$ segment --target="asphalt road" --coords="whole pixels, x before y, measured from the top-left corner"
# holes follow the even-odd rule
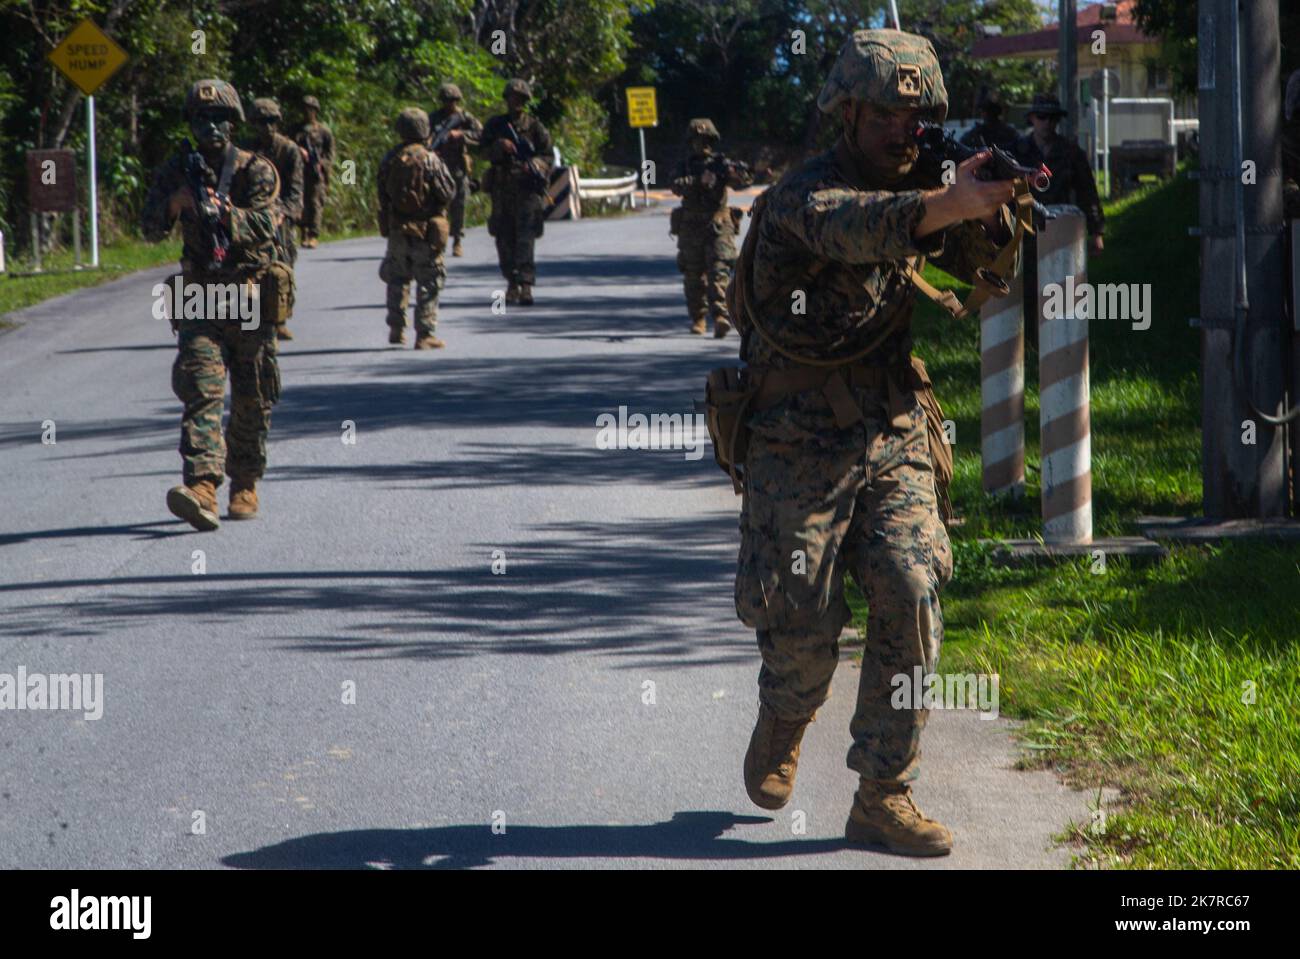
[[[856,669],[842,662],[834,696],[806,737],[795,801],[776,815],[751,807],[741,784],[741,761],[756,711],[757,649],[732,609],[738,503],[707,449],[694,461],[682,450],[598,450],[600,413],[692,413],[707,369],[734,358],[736,342],[689,337],[664,208],[630,217],[547,225],[536,306],[492,313],[492,292],[503,287],[488,236],[476,229],[451,267],[438,330],[449,348],[423,353],[386,347],[378,238],[340,242],[302,253],[296,340],[282,348],[283,398],[275,413],[260,519],[198,534],[166,512],[164,492],[179,479],[178,408],[168,381],[175,344],[165,322],[151,318],[152,287],[168,270],[146,272],[12,315],[22,326],[0,337],[0,672],[103,674],[103,712],[0,711],[0,867],[637,867],[854,868],[1053,867],[1070,861],[1050,837],[1088,815],[1088,799],[1044,772],[1017,772],[1008,722],[954,711],[932,713],[917,801],[957,836],[950,858],[918,861],[846,848],[841,835],[856,779],[844,765]],[[346,420],[355,423],[355,444],[342,442]]]

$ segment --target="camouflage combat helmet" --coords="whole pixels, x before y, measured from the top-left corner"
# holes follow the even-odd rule
[[[503,97],[513,93],[522,96],[527,100],[532,99],[532,92],[528,83],[524,80],[520,78],[513,78],[506,84]]]
[[[248,117],[253,121],[269,121],[280,122],[283,118],[278,102],[272,98],[258,98],[253,101]]]
[[[720,139],[720,134],[711,119],[707,118],[692,118],[688,124],[688,136],[699,136],[709,138],[716,141]]]
[[[308,95],[303,98],[302,103],[303,107],[313,109],[320,111],[320,101],[314,96]]]
[[[244,121],[244,114],[241,101],[236,91],[230,84],[218,79],[211,78],[197,81],[191,86],[185,101],[184,114],[186,119],[190,119],[201,109],[214,107],[226,109],[233,119]]]
[[[456,84],[448,82],[441,85],[439,89],[439,97],[443,102],[454,101],[459,101],[463,99],[462,93],[460,89]]]
[[[857,30],[844,45],[818,98],[817,107],[826,114],[837,114],[842,103],[852,100],[868,101],[887,108],[917,108],[928,111],[932,120],[942,122],[948,114],[948,99],[939,63],[931,42],[923,37],[893,29]]]
[[[397,117],[395,126],[398,134],[406,142],[412,142],[426,140],[429,136],[429,127],[428,116],[426,112],[416,107],[407,107],[402,110]]]

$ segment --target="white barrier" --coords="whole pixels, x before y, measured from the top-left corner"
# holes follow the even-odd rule
[[[622,177],[614,178],[589,178],[578,177],[578,194],[580,200],[626,199],[631,208],[636,208],[637,173],[633,172]]]

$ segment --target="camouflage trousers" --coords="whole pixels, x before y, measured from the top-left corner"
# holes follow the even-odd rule
[[[450,235],[454,240],[464,237],[464,225],[466,206],[469,193],[469,177],[467,172],[461,170],[452,172],[452,176],[455,187],[455,191],[449,203],[447,214],[450,225]]]
[[[688,312],[692,321],[707,320],[711,313],[715,319],[730,319],[726,302],[726,291],[737,255],[730,218],[705,223],[679,235],[677,264],[684,277],[684,288]]]
[[[905,781],[915,778],[919,760],[919,738],[928,716],[925,710],[892,708],[893,677],[921,666],[927,674],[937,667],[943,630],[938,591],[952,576],[951,547],[937,510],[925,417],[918,403],[902,432],[890,429],[884,414],[828,436],[754,428],[746,462],[747,487],[740,522],[742,538],[735,595],[739,619],[755,630],[763,662],[759,678],[760,700],[786,720],[811,716],[829,697],[832,677],[839,661],[838,637],[851,616],[844,595],[844,574],[852,575],[869,603],[868,626],[847,765],[867,779]]]
[[[544,233],[544,205],[540,196],[526,193],[494,195],[492,212],[488,224],[489,232],[495,239],[501,273],[510,283],[534,285],[536,277],[534,250],[535,241]]]
[[[319,237],[322,225],[323,211],[328,191],[328,181],[314,179],[309,177],[305,180],[304,189],[304,202],[303,215],[300,224],[303,240]]]
[[[264,474],[267,458],[266,442],[270,427],[272,406],[279,400],[281,385],[274,324],[261,324],[257,329],[243,330],[237,321],[187,319],[180,323],[178,353],[172,369],[172,391],[184,403],[179,450],[183,460],[183,479],[187,483],[206,478],[219,485],[226,474],[239,479],[257,480]],[[231,386],[231,411],[223,439],[221,425],[227,370]]]
[[[414,315],[414,326],[417,336],[436,332],[437,316],[437,299],[444,284],[446,275],[441,252],[426,240],[395,230],[389,234],[386,254],[379,268],[379,276],[387,285],[387,322],[390,328],[405,329],[409,299],[409,285],[413,280],[416,285],[416,303]]]

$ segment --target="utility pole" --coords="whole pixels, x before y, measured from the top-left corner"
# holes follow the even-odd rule
[[[1059,0],[1058,61],[1058,97],[1067,114],[1060,123],[1058,133],[1071,142],[1077,142],[1078,117],[1077,77],[1077,0]]]
[[[1198,72],[1201,157],[1199,188],[1199,233],[1201,238],[1200,327],[1201,334],[1203,511],[1207,519],[1284,517],[1287,513],[1286,434],[1263,418],[1282,414],[1294,332],[1284,327],[1280,131],[1280,64],[1278,3],[1266,0],[1214,0],[1198,0]]]

